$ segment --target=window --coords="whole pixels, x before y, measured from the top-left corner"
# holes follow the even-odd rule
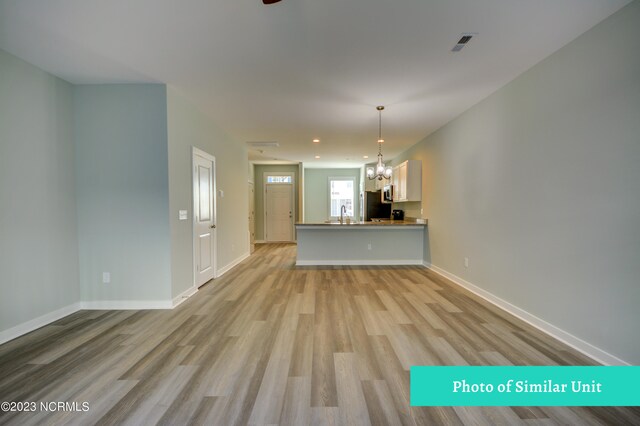
[[[355,215],[355,178],[351,177],[339,177],[335,178],[329,178],[329,190],[330,208],[329,217],[339,217],[341,212],[341,208],[344,204],[346,208],[346,212],[345,216],[354,217]]]
[[[280,183],[285,184],[291,184],[292,182],[292,176],[290,175],[268,175],[266,183],[276,184]]]

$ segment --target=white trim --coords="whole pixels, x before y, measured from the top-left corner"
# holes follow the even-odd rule
[[[573,348],[604,365],[618,365],[625,366],[631,364],[575,336],[516,306],[469,282],[437,266],[431,265],[430,270],[460,286],[468,290],[496,306]]]
[[[231,262],[227,265],[217,271],[216,277],[219,277],[223,275],[237,265],[246,259],[250,256],[250,252],[246,252]]]
[[[58,320],[81,310],[137,310],[160,309],[172,309],[197,292],[197,288],[191,287],[176,297],[172,300],[140,301],[83,301],[72,304],[30,320],[6,330],[0,332],[0,344],[2,344],[50,324]]]
[[[177,296],[173,298],[172,304],[172,308],[176,307],[182,303],[187,299],[193,295],[198,291],[198,287],[190,287],[183,292]]]
[[[248,226],[250,223],[250,219],[253,214],[253,230],[255,234],[255,198],[255,184],[253,181],[249,181],[247,187],[249,196],[251,194],[251,190],[253,190],[253,212],[251,212],[251,200],[248,207],[249,211],[248,210],[249,217],[249,221]],[[252,246],[251,237],[251,230],[249,225],[248,234],[248,245],[250,248],[249,250],[251,251],[251,244]],[[253,243],[255,246],[255,239]]]
[[[298,198],[298,204],[297,208],[298,212],[298,216],[297,217],[304,221],[305,215],[304,201],[305,199],[304,187],[305,171],[304,167],[302,162],[298,162],[298,193],[297,191]]]
[[[265,240],[254,240],[254,243],[257,244],[263,244],[268,242]]]
[[[61,308],[15,326],[9,329],[0,332],[0,344],[4,343],[40,328],[78,311],[82,308],[79,302]]]
[[[121,300],[111,301],[107,300],[99,301],[84,301],[80,303],[83,310],[143,310],[166,309],[173,309],[173,302],[170,298],[169,300],[142,300],[138,301],[134,300]]]
[[[296,266],[321,266],[334,265],[338,266],[355,265],[369,266],[374,265],[384,266],[407,265],[422,265],[423,263],[422,259],[390,259],[372,260],[368,259],[364,260],[348,260],[340,259],[338,260],[296,260]]]
[[[328,210],[328,217],[331,219],[336,219],[340,217],[340,215],[336,216],[331,216],[331,180],[349,180],[353,182],[353,216],[348,216],[357,221],[359,209],[359,202],[356,191],[356,184],[357,180],[356,176],[329,176],[327,179]]]

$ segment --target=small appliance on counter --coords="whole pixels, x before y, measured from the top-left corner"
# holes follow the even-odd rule
[[[404,220],[404,211],[402,210],[401,210],[396,209],[392,210],[392,219],[400,221],[400,220]]]

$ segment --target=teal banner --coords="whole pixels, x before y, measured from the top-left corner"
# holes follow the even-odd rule
[[[578,366],[451,366],[411,366],[410,379],[410,397],[412,406],[640,406],[640,367],[634,366],[598,366],[594,367]]]

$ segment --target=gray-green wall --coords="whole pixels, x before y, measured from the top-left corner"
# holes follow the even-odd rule
[[[255,240],[264,240],[264,181],[263,174],[266,172],[276,173],[281,172],[289,172],[294,173],[294,205],[296,208],[296,215],[295,220],[300,221],[300,213],[298,207],[299,185],[299,165],[255,165],[254,168],[255,202]]]
[[[635,366],[640,363],[640,342],[637,331],[640,326],[640,64],[640,40],[637,35],[640,24],[640,2],[633,2],[537,65],[394,160],[413,158],[423,160],[423,209],[429,221],[431,264],[446,270],[561,329]],[[469,257],[469,268],[464,267],[463,257]],[[408,206],[419,213],[420,204]]]
[[[80,299],[76,221],[73,127],[72,86],[5,52],[0,49],[0,333],[18,325],[77,303]]]
[[[226,268],[249,253],[248,234],[248,164],[247,153],[244,147],[216,126],[210,118],[205,115],[173,88],[168,87],[167,92],[168,127],[170,216],[171,229],[172,292],[175,297],[193,285],[192,207],[192,176],[191,167],[192,161],[191,146],[194,146],[216,157],[216,171],[217,189],[223,191],[224,197],[217,196],[217,242],[216,257],[218,270]],[[188,210],[190,219],[184,221],[178,220],[178,210]]]
[[[77,193],[80,278],[83,301],[165,301],[171,298],[168,168],[166,89],[164,85],[148,84],[84,85],[74,87]],[[111,272],[111,284],[102,284],[102,272]]]
[[[171,299],[193,286],[191,163],[191,145],[217,156],[217,188],[225,193],[217,199],[218,233],[216,257],[218,270],[226,269],[248,254],[247,191],[248,163],[245,149],[216,127],[212,121],[175,91],[160,84],[71,85],[4,52],[0,51],[0,285],[0,340],[8,339],[80,308],[162,306],[170,306]],[[178,221],[178,209],[190,212],[188,221]],[[111,273],[111,283],[102,283],[102,272]]]
[[[360,187],[360,177],[361,171],[359,168],[349,169],[334,169],[304,168],[305,178],[304,187],[305,195],[304,199],[305,207],[305,222],[322,222],[329,219],[329,208],[330,204],[329,197],[329,177],[351,177],[355,178],[355,213],[359,216],[360,209],[359,205],[360,195],[358,190]]]

